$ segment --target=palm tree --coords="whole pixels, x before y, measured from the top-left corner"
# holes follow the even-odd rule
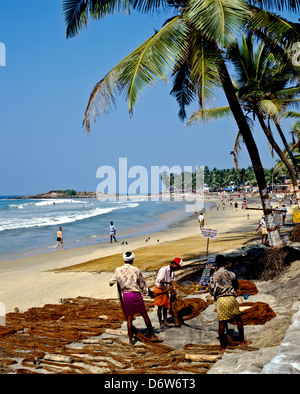
[[[287,105],[294,104],[298,104],[300,91],[300,87],[288,87],[295,73],[295,69],[289,64],[291,63],[282,57],[280,63],[277,58],[279,50],[274,56],[274,50],[271,50],[265,42],[259,41],[255,48],[254,36],[251,34],[247,36],[243,36],[240,44],[236,43],[228,50],[228,56],[234,65],[237,72],[237,76],[236,87],[238,90],[237,94],[244,110],[248,113],[252,113],[258,120],[271,146],[276,152],[288,170],[294,186],[300,208],[300,193],[298,185],[300,174],[298,166],[289,147],[279,124],[279,116],[281,112],[286,110]],[[187,125],[191,124],[199,120],[229,115],[230,107],[207,109],[204,117],[202,110],[195,111]],[[286,156],[274,139],[270,126],[270,122],[264,119],[272,119],[277,128],[283,142],[290,157],[291,162]],[[234,160],[235,164],[237,160],[237,154],[240,148],[241,133],[238,133],[233,152]]]
[[[197,98],[202,109],[205,99],[211,97],[215,88],[222,86],[234,117],[249,153],[259,188],[271,246],[280,246],[282,243],[274,221],[259,153],[246,118],[239,102],[225,63],[222,51],[232,43],[236,32],[246,25],[258,32],[264,32],[267,17],[269,35],[271,39],[281,39],[285,35],[295,34],[294,25],[275,15],[267,13],[255,7],[251,7],[244,0],[232,0],[229,4],[228,0],[181,0],[163,1],[127,0],[119,1],[83,0],[64,0],[63,4],[68,38],[76,35],[81,28],[87,24],[88,16],[96,20],[108,14],[112,14],[121,9],[128,11],[134,9],[144,12],[153,11],[164,6],[173,8],[175,15],[166,21],[162,28],[116,65],[95,87],[92,93],[86,110],[84,124],[89,133],[90,127],[90,117],[97,118],[103,112],[108,112],[114,103],[116,94],[124,94],[128,101],[129,111],[131,113],[138,95],[145,87],[161,80],[165,80],[170,71],[173,70],[173,86],[172,93],[176,98],[180,106],[179,115],[183,118],[185,114],[185,107],[193,100]],[[289,2],[291,9],[298,9],[298,2]],[[267,1],[268,5],[277,4],[277,1]]]
[[[289,61],[281,58],[279,62],[276,57],[279,55],[269,48],[264,41],[260,41],[255,49],[254,44],[254,39],[253,34],[243,38],[241,45],[236,44],[229,50],[229,56],[238,71],[238,79],[237,83],[239,87],[238,95],[244,108],[249,112],[256,116],[271,146],[275,151],[283,162],[289,173],[293,183],[299,206],[300,208],[300,196],[299,185],[300,174],[298,166],[288,145],[279,123],[280,112],[286,111],[287,105],[298,103],[300,91],[300,87],[290,87],[289,85],[295,75],[295,70],[291,65]],[[270,126],[270,122],[265,123],[265,119],[272,119],[276,127],[290,157],[291,162],[286,156],[274,139]]]

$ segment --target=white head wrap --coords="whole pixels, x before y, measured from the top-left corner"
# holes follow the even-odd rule
[[[135,255],[131,252],[125,252],[123,255],[124,262],[128,262],[132,261],[135,257]],[[130,255],[128,256],[125,254],[130,253]]]

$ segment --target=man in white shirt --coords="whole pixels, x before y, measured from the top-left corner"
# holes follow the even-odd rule
[[[203,213],[200,213],[198,220],[199,220],[200,228],[200,230],[203,226],[204,228],[204,218]]]
[[[285,205],[283,205],[281,209],[282,219],[282,223],[284,226],[285,222],[285,221],[287,213],[287,209]]]
[[[112,243],[112,237],[116,243],[117,242],[116,239],[116,228],[111,220],[110,225],[110,243]]]
[[[260,227],[262,228],[262,244],[267,241],[268,236],[267,234],[267,230],[266,226],[265,217],[263,216],[259,223],[259,225],[256,230],[257,232]]]
[[[155,297],[154,305],[158,306],[157,314],[160,325],[160,328],[164,328],[168,327],[167,318],[167,313],[171,306],[169,294],[168,290],[172,284],[175,280],[175,276],[174,272],[182,268],[182,260],[179,258],[175,258],[170,264],[161,268],[158,272],[156,280],[154,289]]]
[[[140,313],[143,318],[151,336],[151,342],[162,342],[155,334],[143,300],[143,295],[148,295],[154,299],[154,293],[149,289],[141,272],[138,268],[133,266],[133,263],[135,256],[132,252],[127,252],[123,254],[124,264],[123,266],[116,268],[108,284],[112,286],[117,282],[118,289],[123,311],[127,321],[127,327],[129,340],[129,344],[133,345],[133,327],[132,323],[134,314]]]

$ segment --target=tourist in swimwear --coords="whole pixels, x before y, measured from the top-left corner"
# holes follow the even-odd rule
[[[61,245],[61,250],[63,250],[63,240],[62,231],[62,227],[59,227],[58,231],[57,232],[57,243],[55,247],[55,252],[56,250],[60,243]]]

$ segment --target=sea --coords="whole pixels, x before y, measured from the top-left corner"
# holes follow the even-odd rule
[[[112,220],[117,230],[117,241],[121,242],[132,237],[146,235],[155,232],[163,231],[174,226],[183,225],[194,213],[186,211],[186,201],[153,201],[147,198],[140,198],[128,197],[113,201],[100,201],[96,199],[77,198],[32,200],[26,199],[13,199],[17,196],[0,196],[0,261],[40,254],[53,252],[56,242],[56,234],[58,227],[62,227],[64,243],[64,249],[70,249],[83,246],[94,245],[109,241],[109,225]]]

